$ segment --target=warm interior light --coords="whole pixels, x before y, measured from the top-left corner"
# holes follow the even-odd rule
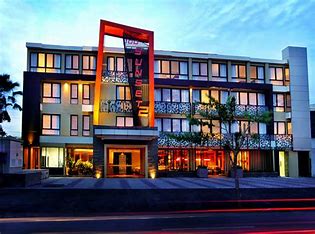
[[[74,149],[74,152],[82,152],[93,153],[93,149]]]

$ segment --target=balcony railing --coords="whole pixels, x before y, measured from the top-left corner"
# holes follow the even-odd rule
[[[254,137],[250,135],[246,136],[246,138],[243,144],[242,149],[271,149],[284,150],[292,148],[292,139],[291,135],[275,135],[259,134]],[[227,141],[232,140],[233,134],[214,134],[208,137],[207,141],[200,145],[193,144],[187,141],[179,141],[168,136],[169,133],[160,132],[158,143],[159,147],[193,147],[191,146],[198,147],[210,147],[216,149],[221,149],[225,145]],[[182,134],[180,133],[174,133],[177,134]]]
[[[109,71],[105,70],[102,75],[102,82],[105,83],[128,83],[128,73],[125,71]]]
[[[245,105],[236,105],[236,109],[235,110],[236,116],[241,116],[245,114],[243,113],[247,113],[251,115],[261,114],[262,113],[268,111],[268,107],[267,106],[263,106]],[[215,115],[216,114],[216,110],[214,109],[209,109],[208,106],[200,103],[194,103],[193,106],[193,110],[195,114],[198,114],[198,112],[203,111],[207,111],[207,110],[211,113]]]
[[[184,103],[176,102],[167,102],[155,101],[155,113],[164,114],[189,114],[191,110],[191,104],[188,102],[182,102]]]

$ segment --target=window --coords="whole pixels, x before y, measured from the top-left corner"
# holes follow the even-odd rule
[[[234,79],[234,82],[246,82],[246,67],[247,66],[243,65],[232,64],[232,79]]]
[[[265,106],[265,94],[261,93],[258,93],[258,105],[261,106]]]
[[[189,97],[189,90],[187,89],[170,89],[159,88],[155,89],[155,101],[172,102],[189,102],[190,98]]]
[[[207,66],[208,64],[204,62],[193,62],[192,65],[192,70],[193,80],[207,80],[208,71]]]
[[[82,58],[82,62],[83,60],[82,64],[83,74],[85,74],[94,75],[96,70],[96,56],[88,55],[83,55]]]
[[[157,127],[159,132],[163,131],[162,130],[162,124],[161,119],[157,118],[155,120],[155,127]]]
[[[116,100],[131,100],[130,87],[126,86],[116,86]]]
[[[281,67],[271,67],[269,68],[270,70],[270,79],[272,84],[275,85],[284,85],[283,78],[283,68]]]
[[[79,74],[79,55],[66,55],[65,60],[66,61],[65,68],[65,73],[74,74]]]
[[[64,164],[64,150],[63,148],[49,147],[42,147],[41,150],[41,156],[42,160],[41,160],[43,169],[44,168],[63,168]]]
[[[121,72],[125,70],[124,67],[124,58],[122,57],[117,57],[116,60],[116,71],[120,71]]]
[[[30,62],[30,71],[33,72],[39,72],[56,73],[60,73],[61,71],[61,56],[60,54],[46,53],[48,54],[42,53],[31,53]]]
[[[61,101],[61,87],[60,83],[43,83],[42,90],[42,99],[43,103],[60,103]]]
[[[276,93],[274,94],[273,95],[273,103],[274,111],[279,112],[283,112],[285,111],[285,107],[284,94]]]
[[[173,119],[165,118],[159,118],[155,119],[155,127],[159,127],[158,128],[159,131],[168,132],[188,132],[190,131],[189,122],[187,119],[171,118]]]
[[[277,135],[282,135],[286,134],[285,127],[285,122],[276,122],[275,120],[274,125],[274,134]]]
[[[82,99],[82,104],[84,104],[89,105],[90,103],[90,85],[88,84],[83,84],[83,88]]]
[[[82,131],[82,135],[85,136],[90,136],[90,116],[88,115],[83,115],[82,118],[82,124],[83,126]]]
[[[78,136],[78,115],[70,115],[70,136]]]
[[[241,92],[239,93],[240,95],[240,105],[248,105],[248,100],[247,93],[245,92]]]
[[[249,93],[249,105],[255,105],[256,107],[257,103],[257,93]]]
[[[155,78],[162,78],[181,79],[188,79],[188,63],[185,61],[177,61],[159,60],[155,60],[154,68]]]
[[[115,58],[113,57],[107,57],[107,70],[110,71],[114,71],[115,69]]]
[[[285,68],[285,79],[286,83],[289,83],[290,81],[290,73],[289,68]]]
[[[214,63],[212,63],[212,80],[215,81],[226,81],[227,73],[227,71],[226,64]]]
[[[291,95],[290,94],[286,94],[286,111],[291,111]]]
[[[200,94],[200,90],[192,90],[192,96],[193,102],[200,102],[201,100]]]
[[[71,84],[70,87],[71,88],[70,91],[70,104],[78,104],[78,84]]]
[[[131,117],[117,117],[116,120],[116,126],[119,127],[132,127],[133,125],[133,118]]]
[[[250,69],[250,77],[252,82],[257,83],[264,83],[264,67],[262,66],[251,66]]]
[[[52,114],[43,114],[42,117],[42,134],[45,135],[60,135],[60,115]]]

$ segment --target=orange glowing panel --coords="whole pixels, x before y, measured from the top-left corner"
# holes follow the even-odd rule
[[[122,38],[126,35],[130,36],[129,37],[149,44],[149,105],[148,109],[149,115],[149,127],[154,127],[154,32],[146,30],[132,27],[108,21],[102,20],[100,22],[99,39],[98,52],[97,63],[96,78],[95,87],[94,110],[93,125],[99,125],[100,97],[102,73],[102,69],[105,44],[105,35],[117,37]]]

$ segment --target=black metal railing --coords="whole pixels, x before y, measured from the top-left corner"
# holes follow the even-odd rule
[[[105,70],[102,75],[102,82],[105,83],[128,83],[128,73],[125,71],[111,71]]]
[[[155,113],[162,114],[189,114],[191,111],[191,104],[188,102],[169,102],[155,101]]]

